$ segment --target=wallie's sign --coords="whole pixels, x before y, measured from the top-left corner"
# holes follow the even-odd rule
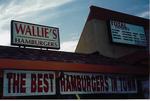
[[[46,48],[59,49],[60,49],[59,31],[59,29],[54,27],[51,27],[40,25],[28,23],[17,21],[12,20],[11,23],[11,43],[12,45],[25,46]]]
[[[102,93],[106,94],[113,93],[137,93],[137,86],[136,79],[132,77],[127,76],[115,75],[108,75],[93,73],[85,73],[65,72],[58,72],[56,77],[56,73],[52,71],[38,71],[10,70],[4,70],[3,75],[3,96],[27,96],[46,95],[55,95],[56,93],[56,91],[63,95],[64,94],[91,94]]]

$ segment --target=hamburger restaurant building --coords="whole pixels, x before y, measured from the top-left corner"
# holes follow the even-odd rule
[[[0,98],[3,99],[114,99],[112,98],[118,99],[145,98],[149,98],[149,52],[148,48],[149,44],[149,29],[148,25],[150,20],[130,15],[101,8],[94,6],[90,6],[90,12],[82,32],[80,39],[76,48],[75,53],[56,51],[48,50],[48,48],[55,49],[60,49],[59,28],[40,25],[17,21],[11,21],[11,44],[19,46],[20,47],[16,47],[0,46]],[[30,47],[47,48],[44,50],[40,49],[26,48],[24,47]]]

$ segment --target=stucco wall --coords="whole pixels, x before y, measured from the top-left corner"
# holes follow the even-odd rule
[[[121,57],[134,52],[138,50],[142,50],[146,48],[144,48],[131,46],[125,45],[121,45],[113,43],[111,43],[110,38],[110,32],[109,34],[108,29],[107,22],[103,20],[98,20],[92,19],[94,20],[91,20],[87,22],[86,23],[82,33],[78,44],[76,48],[76,51],[74,52],[81,53],[92,53],[96,51],[98,51],[100,54],[108,57],[117,58]]]

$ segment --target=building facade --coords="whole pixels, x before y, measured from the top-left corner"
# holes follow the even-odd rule
[[[90,12],[86,22],[83,30],[75,51],[77,53],[82,53],[87,54],[96,52],[97,53],[103,56],[113,58],[114,60],[121,61],[125,63],[133,65],[133,67],[138,68],[138,67],[143,69],[145,68],[149,69],[149,33],[149,19],[146,19],[139,17],[131,15],[102,8],[94,6],[90,6]],[[149,95],[149,91],[150,89],[148,85],[149,85],[149,79],[147,78],[146,82],[148,82],[144,85],[147,85],[146,89],[147,95]],[[142,36],[141,31],[141,27],[143,29],[142,33],[144,33]],[[132,66],[131,69],[132,71]]]
[[[88,17],[83,30],[78,44],[76,48],[76,52],[79,53],[92,53],[96,51],[105,56],[115,58],[119,58],[129,54],[131,54],[138,51],[148,51],[149,47],[149,20],[147,19],[142,18],[126,14],[101,8],[93,6],[91,6],[90,9],[90,13]],[[137,47],[134,45],[125,43],[123,44],[112,42],[109,22],[111,21],[117,21],[116,24],[118,24],[118,25],[116,25],[121,27],[121,24],[119,25],[119,21],[120,22],[128,24],[138,25],[143,27],[145,32],[146,39],[146,43],[147,43],[146,47]],[[126,36],[127,38],[127,35]]]
[[[78,44],[75,53],[57,51],[43,50],[23,48],[16,47],[0,46],[0,98],[3,99],[128,99],[149,98],[149,59],[148,44],[141,46],[128,45],[118,44],[112,43],[109,39],[111,36],[107,27],[107,20],[118,20],[127,23],[139,25],[144,27],[146,38],[149,36],[148,25],[149,20],[128,15],[108,10],[93,6],[91,6],[91,11],[88,17],[87,21],[85,25]],[[144,42],[142,40],[142,44],[136,44],[139,45],[143,45]],[[145,42],[149,42],[147,38]]]

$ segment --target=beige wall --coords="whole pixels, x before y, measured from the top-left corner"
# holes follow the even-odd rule
[[[100,54],[108,57],[117,58],[121,57],[134,52],[138,50],[143,50],[143,48],[129,46],[125,45],[121,45],[115,44],[110,43],[109,35],[107,25],[106,21],[98,20],[91,20],[86,23],[82,33],[78,44],[76,48],[76,53],[92,53],[96,51],[98,51]]]

